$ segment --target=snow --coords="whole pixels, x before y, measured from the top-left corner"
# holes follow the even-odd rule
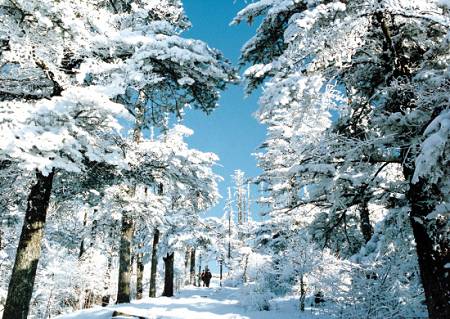
[[[288,299],[278,300],[273,311],[254,311],[246,309],[240,302],[242,295],[242,290],[238,288],[219,287],[216,275],[211,284],[211,288],[203,288],[191,287],[183,289],[177,293],[176,297],[170,298],[165,297],[153,298],[148,298],[128,304],[115,305],[105,308],[97,307],[92,309],[80,311],[71,314],[55,317],[59,319],[86,319],[90,318],[101,319],[110,319],[113,312],[117,311],[132,315],[153,319],[253,319],[306,318],[319,318],[308,311],[302,314],[296,309],[297,300],[293,299]]]
[[[438,163],[442,160],[443,156],[447,150],[447,145],[450,134],[450,110],[444,111],[431,122],[423,134],[427,137],[422,144],[422,148],[420,153],[416,159],[416,169],[412,181],[413,183],[417,183],[420,177],[431,177],[431,181],[434,182],[446,173],[440,171]]]

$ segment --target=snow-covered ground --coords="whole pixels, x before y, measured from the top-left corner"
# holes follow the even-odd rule
[[[60,319],[110,319],[113,312],[118,311],[125,313],[150,319],[286,319],[291,319],[298,318],[305,319],[314,317],[310,311],[300,314],[296,307],[297,301],[293,299],[278,300],[274,306],[272,311],[258,311],[250,310],[241,305],[242,291],[238,288],[218,287],[216,283],[210,288],[201,288],[193,287],[185,288],[180,291],[172,298],[162,297],[142,300],[133,302],[130,304],[116,305],[105,308],[96,308],[77,312],[67,315],[56,317]]]

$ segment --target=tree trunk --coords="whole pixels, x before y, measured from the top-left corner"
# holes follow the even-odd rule
[[[86,250],[85,247],[85,238],[84,234],[87,223],[87,217],[88,213],[86,209],[84,216],[83,223],[83,235],[81,240],[79,252],[79,257],[78,257],[80,260]]]
[[[185,253],[185,267],[184,271],[183,286],[187,285],[189,284],[190,272],[189,266],[190,256],[190,249],[188,248]]]
[[[202,270],[201,272],[202,259],[201,254],[199,254],[199,258],[198,273],[198,287],[201,287],[202,285],[201,274]]]
[[[163,292],[162,296],[168,297],[172,297],[173,296],[174,280],[174,253],[172,252],[171,254],[167,254],[167,256],[163,258],[165,267],[164,289]]]
[[[244,266],[243,277],[243,282],[246,283],[248,279],[247,277],[247,273],[248,263],[249,255],[246,255],[245,260]]]
[[[370,213],[368,208],[368,204],[366,199],[363,199],[361,204],[359,205],[360,217],[360,229],[366,244],[372,238],[373,234],[373,228],[370,222]]]
[[[159,241],[160,233],[158,229],[155,229],[154,233],[152,249],[151,265],[150,284],[149,297],[154,298],[156,297],[156,285],[157,265],[158,261],[157,254],[158,245]]]
[[[434,211],[436,203],[442,201],[443,195],[437,187],[424,178],[419,178],[418,183],[412,183],[412,178],[415,172],[414,159],[408,158],[411,154],[408,148],[404,147],[401,151],[403,166],[403,174],[405,179],[409,181],[409,190],[406,195],[410,206],[410,220],[416,245],[416,249],[422,285],[423,287],[428,313],[430,319],[439,319],[450,318],[450,268],[446,268],[446,265],[450,264],[450,244],[448,236],[447,220],[444,218],[434,220],[434,224],[431,226],[427,216]],[[434,118],[439,114],[437,113],[431,117]]]
[[[196,252],[195,248],[192,248],[190,258],[190,284],[195,286],[196,285],[195,280],[195,256]]]
[[[303,274],[301,274],[300,279],[300,311],[304,312],[305,310],[305,305],[306,291],[305,287],[304,278]]]
[[[4,309],[3,318],[12,319],[22,319],[27,317],[34,284],[37,267],[41,252],[41,244],[51,192],[54,174],[53,170],[48,176],[44,176],[41,172],[36,173],[37,182],[32,187],[27,202],[27,207],[23,226],[18,246],[14,265],[9,285],[7,298]]]
[[[219,261],[219,275],[220,287],[222,287],[223,271],[223,259],[221,256],[221,259]]]
[[[136,285],[137,295],[136,297],[138,300],[143,298],[143,284],[144,264],[144,260],[143,262],[144,257],[143,253],[141,251],[137,254],[137,276]],[[140,250],[143,248],[143,243],[139,243],[139,248]]]
[[[121,238],[120,246],[119,265],[119,273],[118,286],[117,299],[116,303],[130,303],[130,290],[131,265],[131,245],[133,234],[133,219],[127,214],[129,213],[124,213],[122,217]]]
[[[444,219],[441,226],[437,220],[436,222],[441,229],[433,229],[427,230],[427,221],[426,216],[434,210],[434,206],[430,205],[432,195],[426,191],[427,187],[426,181],[422,179],[416,184],[410,183],[410,189],[408,193],[408,197],[411,207],[410,219],[416,244],[416,248],[421,277],[430,319],[446,319],[450,318],[450,269],[445,267],[450,263],[450,256],[449,241],[445,234],[446,221]],[[437,233],[441,230],[441,234]]]

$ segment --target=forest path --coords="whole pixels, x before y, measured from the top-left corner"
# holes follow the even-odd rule
[[[76,312],[68,315],[56,317],[60,319],[110,319],[113,312],[118,311],[124,313],[149,319],[274,319],[311,318],[308,316],[299,316],[299,314],[295,309],[295,305],[290,301],[283,304],[274,311],[254,311],[248,310],[239,303],[243,295],[241,289],[237,288],[219,287],[213,283],[212,288],[205,288],[191,287],[185,288],[178,292],[175,297],[169,298],[165,297],[153,298],[148,298],[143,300],[135,301],[130,304],[116,305],[105,308],[97,308]],[[114,317],[116,318],[132,318],[134,317]]]

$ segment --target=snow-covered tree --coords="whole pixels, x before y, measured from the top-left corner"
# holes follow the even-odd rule
[[[234,24],[246,20],[250,22],[262,15],[262,21],[255,36],[243,47],[242,62],[252,64],[245,73],[250,91],[266,81],[258,115],[261,121],[269,125],[265,153],[260,156],[260,163],[265,171],[262,180],[268,181],[274,196],[271,201],[281,213],[293,212],[288,199],[289,189],[297,189],[296,208],[313,203],[323,211],[312,224],[319,233],[312,233],[328,247],[341,236],[347,246],[344,252],[349,257],[372,239],[374,222],[384,220],[372,208],[374,204],[389,208],[393,205],[406,207],[409,211],[428,311],[431,318],[440,318],[449,316],[448,273],[448,242],[445,236],[449,218],[443,214],[448,201],[448,176],[444,177],[447,165],[448,132],[446,121],[448,110],[446,99],[448,54],[448,3],[443,1],[402,1],[360,0],[354,1],[257,1],[249,5],[236,16]],[[406,255],[410,253],[407,249],[401,252]]]
[[[245,177],[244,179],[245,173],[240,170],[236,170],[232,177],[235,185],[234,188],[235,202],[237,210],[237,222],[240,226],[246,222],[247,206],[248,205],[247,200],[247,192],[245,181]]]
[[[0,37],[1,41],[0,62],[1,75],[0,94],[1,134],[3,138],[0,147],[2,160],[15,162],[24,171],[36,172],[37,183],[29,191],[27,213],[5,308],[5,316],[23,316],[27,313],[32,291],[47,209],[49,203],[54,175],[63,172],[83,173],[87,162],[96,162],[126,168],[122,146],[122,125],[132,115],[140,132],[151,124],[164,126],[169,112],[181,117],[185,107],[190,105],[206,112],[212,111],[217,105],[218,91],[236,79],[233,70],[218,51],[211,49],[203,42],[180,38],[179,33],[189,25],[179,1],[59,1],[5,1],[0,2]]]
[[[115,140],[120,136],[115,133],[118,125],[118,121],[112,117],[114,110],[121,112],[121,107],[107,100],[101,95],[97,95],[84,89],[76,89],[69,91],[65,91],[61,97],[56,97],[51,100],[41,100],[34,105],[24,102],[3,102],[2,109],[2,135],[5,139],[0,147],[3,159],[16,162],[21,168],[31,171],[36,171],[36,182],[29,193],[24,225],[17,253],[15,266],[10,284],[9,294],[18,304],[8,304],[8,298],[5,307],[5,315],[11,311],[25,315],[28,311],[28,301],[31,296],[35,272],[40,253],[40,245],[52,188],[54,174],[61,170],[71,172],[79,172],[84,169],[85,160],[121,165],[122,152]],[[23,311],[16,312],[24,306]]]

